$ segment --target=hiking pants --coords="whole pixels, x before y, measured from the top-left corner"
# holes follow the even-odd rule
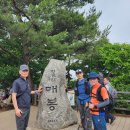
[[[112,120],[115,118],[113,114],[110,112],[113,111],[108,108],[106,108],[105,113],[105,118],[107,123],[109,123],[109,119]]]
[[[16,122],[17,130],[26,130],[28,123],[30,113],[30,109],[25,109],[27,110],[21,109],[22,111],[23,112],[21,117],[17,117],[16,115]]]
[[[86,108],[85,105],[79,104],[78,105],[78,109],[80,113],[80,117],[83,129],[86,130],[92,130],[92,118],[91,117],[89,108]]]
[[[94,126],[94,130],[107,130],[106,126],[105,115],[106,114],[102,115],[92,115],[92,119]]]

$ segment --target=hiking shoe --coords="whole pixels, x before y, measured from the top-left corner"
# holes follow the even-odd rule
[[[110,122],[110,124],[112,124],[116,118],[117,117],[113,117]]]

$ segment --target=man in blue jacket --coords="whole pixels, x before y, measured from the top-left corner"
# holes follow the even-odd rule
[[[77,69],[79,70],[76,70],[76,75],[78,80],[77,81],[75,85],[75,88],[74,88],[76,96],[77,96],[77,101],[78,109],[80,113],[81,123],[84,130],[92,130],[92,122],[89,109],[88,106],[88,104],[90,100],[90,86],[86,79],[83,76],[83,71],[81,69]]]

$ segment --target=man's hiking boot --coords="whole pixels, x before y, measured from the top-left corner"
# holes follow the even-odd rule
[[[113,117],[110,122],[110,124],[112,124],[116,118],[117,117]]]

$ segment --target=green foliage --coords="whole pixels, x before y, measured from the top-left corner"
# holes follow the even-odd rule
[[[111,77],[111,81],[113,85],[118,91],[129,92],[130,90],[130,80],[129,82],[130,76],[130,59],[129,61],[130,53],[130,44],[112,44],[108,43],[104,45],[99,47],[98,45],[97,49],[99,53],[100,61],[101,62],[103,66],[102,67],[104,71],[105,75]],[[118,94],[118,100],[122,100],[116,103],[116,106],[120,108],[122,107],[124,108],[128,108],[130,107],[129,103],[123,100],[130,100],[130,96],[127,94]]]
[[[6,87],[11,87],[10,84],[11,86],[10,81],[11,83],[14,78],[15,76],[15,79],[18,75],[18,68],[14,66],[12,67],[13,66],[3,65],[5,66],[0,66],[0,82],[1,88]]]
[[[18,3],[11,3],[15,5],[13,7],[8,2],[6,6],[7,8],[8,6],[9,10],[8,12],[3,11],[3,8],[1,8],[0,21],[2,29],[0,30],[0,34],[2,34],[0,38],[0,43],[1,63],[1,67],[2,67],[6,64],[13,68],[9,70],[12,71],[14,66],[18,66],[23,63],[25,63],[31,65],[29,66],[34,68],[37,61],[37,66],[41,67],[40,69],[35,72],[32,70],[29,72],[37,74],[39,70],[43,70],[42,67],[42,62],[46,63],[48,62],[44,62],[51,57],[56,58],[63,53],[66,47],[64,44],[62,47],[61,41],[67,36],[67,32],[60,32],[56,35],[50,35],[52,31],[53,27],[53,23],[51,20],[51,16],[55,13],[57,1],[53,0],[49,1],[46,1],[42,0],[38,5],[30,4],[27,8],[19,6],[26,1],[21,1],[21,3],[17,2]],[[3,6],[3,3],[1,3],[1,7]],[[5,74],[3,78],[8,75]],[[37,79],[34,76],[33,79]],[[43,65],[44,68],[46,64],[45,65]],[[6,71],[6,67],[4,67],[5,69]],[[0,74],[4,74],[4,72]],[[8,76],[10,76],[9,73]],[[58,48],[59,50],[56,49]],[[58,50],[58,55],[57,53]],[[3,80],[2,78],[1,81]]]
[[[120,91],[125,89],[125,90],[129,87],[124,87],[122,86],[130,84],[129,80],[130,76],[130,59],[129,61],[130,53],[130,45],[128,44],[106,44],[105,46],[101,47],[98,48],[99,54],[100,54],[103,65],[106,70],[107,72],[108,70],[110,77],[111,75],[113,76],[112,81],[117,87]]]
[[[62,60],[69,61],[67,67],[68,73],[71,68],[75,69],[80,66],[85,66],[85,61],[89,64],[88,59],[89,55],[93,56],[93,52],[91,52],[91,48],[95,48],[95,44],[100,40],[104,38],[105,40],[106,35],[102,33],[99,29],[97,21],[101,14],[101,12],[97,13],[95,7],[91,8],[87,16],[83,12],[82,14],[77,11],[81,7],[89,3],[93,3],[93,0],[81,0],[83,1],[75,0],[70,1],[68,0],[63,1],[59,0],[48,0],[50,1],[42,0],[38,0],[32,1],[34,0],[26,1],[25,0],[17,1],[13,0],[9,1],[2,1],[0,3],[0,55],[1,53],[0,62],[1,66],[5,71],[0,70],[3,76],[0,80],[2,84],[5,76],[6,80],[8,76],[9,79],[7,84],[11,84],[16,75],[12,75],[10,79],[10,73],[14,72],[15,74],[18,73],[18,70],[13,68],[18,68],[19,64],[25,63],[30,66],[30,72],[33,80],[35,84],[39,83],[42,73],[45,67],[49,61],[49,59],[54,58]],[[73,62],[71,61],[77,58],[77,62]],[[10,69],[7,69],[6,65],[10,67]],[[6,75],[6,69],[8,70]]]
[[[71,7],[75,8],[78,7],[83,6],[89,3],[91,4],[95,1],[93,0],[58,0],[58,5],[61,6],[68,8],[73,8]]]

